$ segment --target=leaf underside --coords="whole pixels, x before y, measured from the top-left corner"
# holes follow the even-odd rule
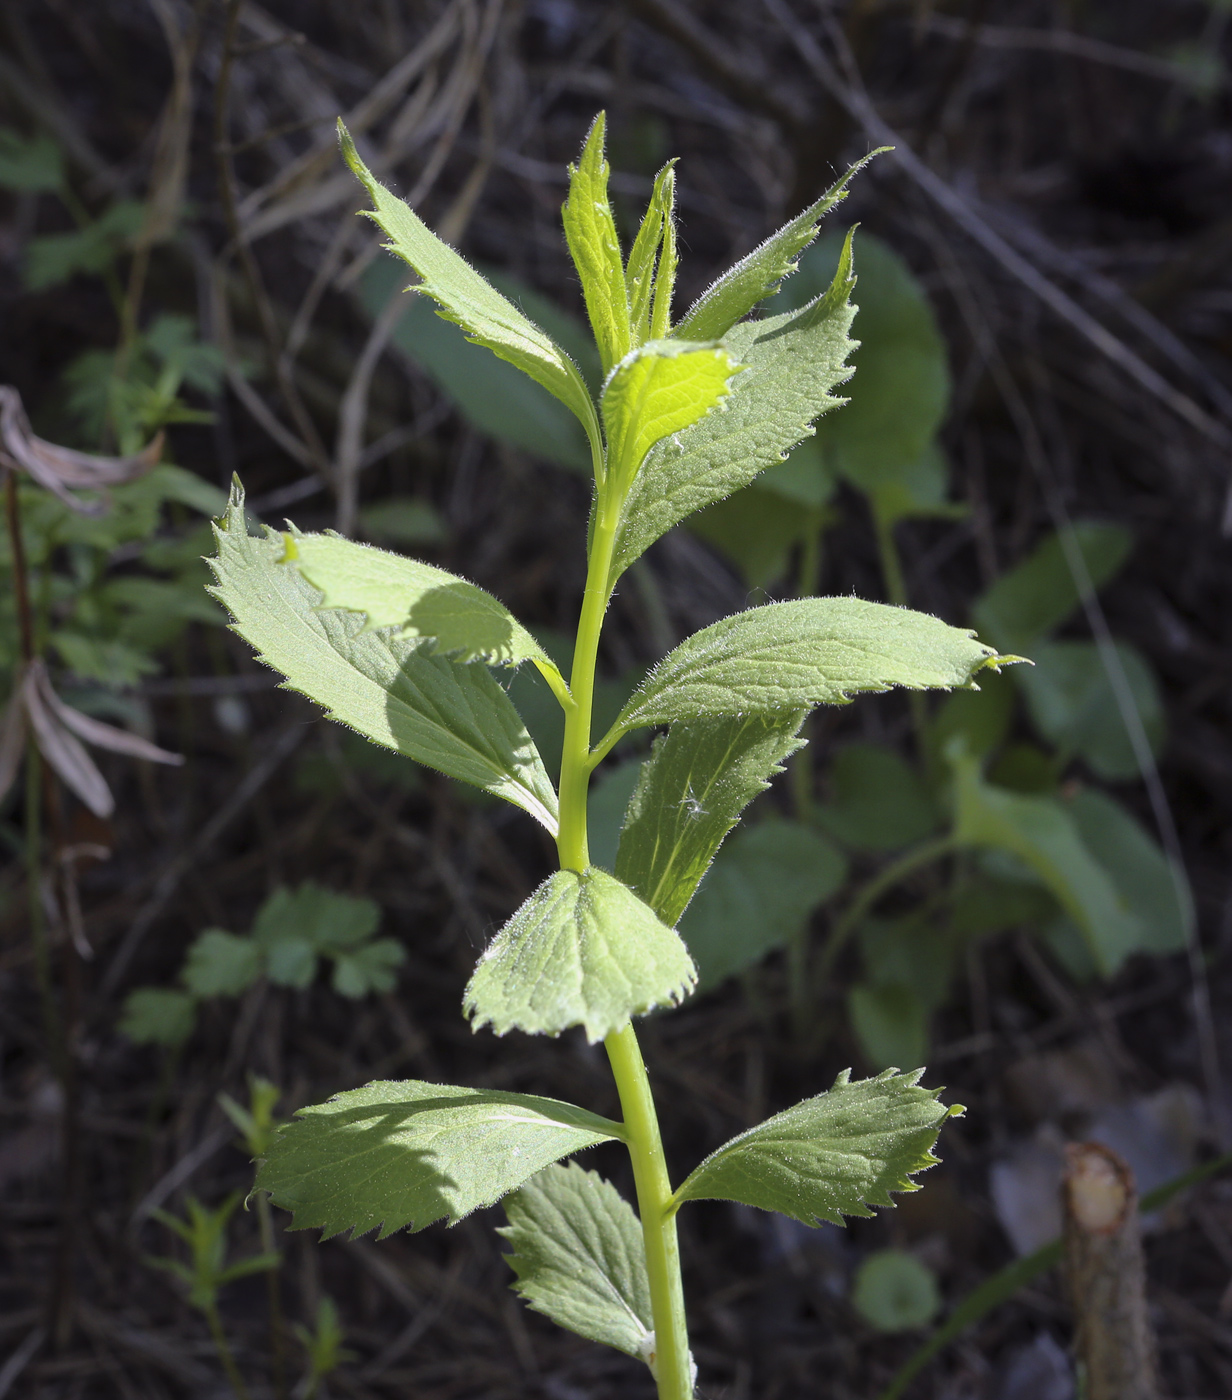
[[[546,1168],[503,1202],[510,1224],[498,1231],[514,1248],[505,1257],[517,1276],[513,1289],[533,1308],[574,1333],[643,1359],[653,1325],[642,1228],[629,1204],[600,1176],[571,1162]]]
[[[621,833],[615,872],[670,927],[678,922],[718,849],[748,803],[768,786],[790,755],[804,745],[798,734],[805,711],[783,711],[776,713],[680,721],[656,742],[650,758],[643,766]]]
[[[326,1103],[301,1109],[294,1121],[283,1128],[258,1172],[256,1187],[270,1192],[273,1202],[295,1213],[295,1228],[320,1228],[326,1238],[351,1229],[357,1237],[379,1226],[379,1238],[405,1227],[417,1231],[444,1217],[451,1224],[473,1211],[495,1203],[553,1161],[618,1135],[618,1126],[573,1105],[537,1096],[414,1081],[383,1081],[341,1094]]]
[[[476,1029],[490,1024],[498,1036],[516,1028],[528,1033],[555,1035],[581,1024],[592,1044],[654,1007],[678,1004],[692,989],[697,978],[693,963],[678,935],[628,888],[604,870],[592,866],[585,871],[558,870],[521,906],[483,955],[466,990],[464,1008]]]
[[[234,630],[253,646],[260,660],[285,676],[285,685],[323,706],[329,715],[376,743],[516,804],[556,834],[557,797],[539,754],[505,692],[482,665],[463,665],[429,653],[424,644],[365,629],[362,617],[350,612],[320,610],[321,596],[295,570],[279,562],[285,549],[281,537],[268,528],[263,539],[247,534],[241,487],[235,484],[222,526],[215,526],[219,554],[210,562],[218,583],[211,591],[232,613]]]
[[[912,1175],[937,1163],[932,1150],[944,1119],[956,1111],[937,1102],[939,1092],[918,1087],[922,1070],[903,1075],[889,1070],[875,1078],[851,1083],[845,1071],[829,1091],[805,1101],[734,1138],[706,1159],[677,1190],[675,1200],[723,1199],[781,1213],[812,1227],[823,1221],[842,1225],[844,1217],[873,1215],[872,1206],[893,1206],[892,1193],[918,1190]]]
[[[614,728],[619,731],[699,717],[806,709],[817,705],[846,703],[854,693],[902,686],[913,689],[967,687],[978,669],[996,660],[996,652],[976,640],[970,630],[954,628],[927,614],[847,597],[802,599],[754,608],[722,620],[694,634],[659,663],[627,703]]]

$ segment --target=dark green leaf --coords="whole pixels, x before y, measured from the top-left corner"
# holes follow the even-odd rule
[[[839,750],[830,767],[831,801],[817,812],[817,821],[832,835],[856,848],[889,851],[911,845],[934,833],[939,823],[939,813],[928,789],[919,774],[893,750],[878,744],[856,743]]]
[[[696,961],[702,987],[709,991],[727,977],[749,968],[770,952],[783,947],[797,934],[812,911],[840,888],[847,875],[846,860],[826,837],[804,824],[774,820],[763,822],[731,838],[710,869],[697,894],[681,920],[680,931]]]
[[[510,1224],[498,1231],[514,1248],[505,1258],[518,1277],[512,1288],[534,1309],[577,1334],[645,1360],[654,1335],[642,1228],[629,1205],[608,1182],[572,1163],[547,1167],[503,1202]]]
[[[676,723],[656,744],[628,808],[615,865],[616,874],[670,926],[678,922],[721,843],[750,801],[766,788],[790,755],[803,745],[797,734],[805,716],[797,710]]]
[[[965,687],[982,667],[997,664],[996,653],[966,629],[954,628],[929,615],[849,597],[801,599],[754,608],[717,622],[690,637],[654,668],[622,712],[612,733],[699,717],[805,709],[824,703],[842,704],[860,691],[885,691],[898,684],[913,689]]]
[[[882,1249],[868,1256],[862,1261],[856,1274],[852,1297],[853,1306],[870,1325],[880,1332],[893,1333],[919,1329],[930,1323],[940,1310],[942,1302],[935,1275],[918,1257],[903,1250]]]
[[[581,1024],[592,1044],[654,1007],[678,1004],[693,988],[697,974],[683,942],[633,892],[607,872],[592,866],[580,874],[571,870],[558,870],[527,900],[497,936],[480,961],[465,993],[464,1008],[476,1029],[490,1024],[498,1036],[516,1028],[531,1034],[557,1034]]]
[[[261,974],[261,949],[252,939],[235,935],[219,929],[209,929],[199,935],[192,945],[181,973],[181,979],[192,994],[199,998],[219,996],[238,996],[248,989]]]
[[[844,1216],[872,1216],[871,1206],[893,1206],[892,1194],[920,1189],[911,1176],[937,1163],[931,1151],[944,1119],[963,1110],[938,1103],[938,1092],[919,1088],[920,1070],[906,1075],[887,1071],[873,1079],[850,1083],[847,1070],[839,1076],[831,1090],[805,1101],[731,1140],[705,1160],[676,1191],[675,1200],[723,1199],[785,1214],[812,1227],[823,1221],[841,1225]]]
[[[393,496],[364,507],[359,512],[360,529],[371,539],[378,542],[422,547],[443,544],[449,537],[448,527],[438,511],[427,500],[406,496]]]
[[[849,990],[847,998],[848,1017],[869,1068],[880,1071],[898,1065],[920,1066],[928,1056],[928,1011],[913,988],[903,983],[859,983]]]
[[[818,532],[828,517],[820,510],[806,507],[778,492],[762,489],[763,479],[694,515],[688,522],[691,531],[719,549],[737,566],[744,581],[752,589],[766,589],[784,575],[794,550]]]
[[[319,610],[320,596],[296,571],[280,563],[283,539],[270,530],[262,539],[247,535],[241,489],[236,485],[222,528],[215,527],[219,553],[211,562],[219,585],[212,591],[234,616],[234,629],[253,646],[261,660],[286,676],[286,684],[324,706],[329,714],[375,742],[519,805],[555,834],[556,797],[540,756],[507,696],[483,666],[464,666],[426,653],[420,645],[366,630],[356,614]]]
[[[372,992],[391,992],[397,983],[395,969],[405,961],[406,954],[403,946],[393,939],[386,938],[373,941],[361,947],[334,955],[335,963],[331,984],[335,992],[355,1000]]]
[[[59,147],[53,138],[42,133],[27,137],[7,126],[0,129],[0,187],[7,190],[32,193],[57,191],[64,183],[63,158]]]
[[[179,1047],[193,1034],[197,1020],[196,998],[189,993],[171,988],[144,987],[134,990],[126,997],[119,1025],[120,1032],[135,1044],[156,1044],[171,1048]]]
[[[978,626],[1001,650],[1030,651],[1038,641],[1066,621],[1080,605],[1081,595],[1059,538],[1050,534],[1026,560],[997,580],[975,607],[973,615]],[[1132,537],[1124,526],[1086,521],[1073,525],[1073,538],[1094,587],[1098,589],[1120,570],[1132,547]]]
[[[350,1228],[359,1236],[379,1225],[381,1238],[405,1226],[417,1231],[444,1217],[452,1224],[474,1210],[494,1203],[554,1160],[620,1134],[619,1126],[579,1108],[553,1099],[500,1091],[408,1081],[377,1082],[299,1111],[297,1119],[283,1129],[259,1171],[256,1188],[269,1191],[275,1203],[295,1212],[295,1228],[321,1228],[327,1238]]]
[[[352,948],[370,938],[380,922],[380,907],[371,899],[346,895],[329,890],[309,881],[292,890],[279,887],[264,901],[254,921],[253,936],[263,948],[272,949],[285,939],[300,938],[318,952],[330,954],[336,951]]]

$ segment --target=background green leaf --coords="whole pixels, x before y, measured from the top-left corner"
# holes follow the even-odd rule
[[[894,750],[879,744],[855,742],[837,751],[829,768],[830,801],[815,812],[816,820],[826,831],[848,845],[860,849],[887,851],[897,850],[922,840],[936,830],[941,819],[935,801],[919,773]]]
[[[592,1045],[653,1007],[678,1004],[692,989],[697,975],[684,943],[633,892],[607,872],[593,866],[582,872],[557,870],[515,913],[483,955],[465,993],[464,1008],[476,1030],[489,1023],[498,1036],[516,1028],[531,1034],[557,1034],[576,1025],[583,1026]]]
[[[125,999],[119,1025],[120,1032],[135,1044],[156,1044],[171,1048],[179,1047],[191,1036],[196,1026],[197,1014],[197,1000],[191,993],[171,988],[143,987],[131,991]]]
[[[852,1302],[857,1312],[877,1331],[891,1333],[913,1330],[927,1326],[941,1309],[942,1302],[935,1275],[918,1257],[903,1250],[884,1249],[867,1256],[861,1263],[855,1275]]]
[[[531,1307],[572,1332],[644,1360],[653,1325],[642,1228],[631,1207],[607,1181],[571,1162],[547,1167],[503,1202],[510,1224],[498,1231],[514,1248],[505,1257],[518,1278],[512,1287]]]
[[[493,1204],[551,1162],[616,1135],[616,1125],[572,1105],[536,1096],[415,1081],[384,1081],[338,1095],[326,1103],[305,1108],[280,1133],[258,1173],[256,1187],[270,1192],[273,1202],[295,1212],[294,1228],[321,1228],[326,1238],[351,1228],[358,1236],[379,1226],[381,1239],[404,1226],[416,1231],[444,1217],[451,1224],[476,1209]]]
[[[262,972],[260,950],[251,939],[217,929],[208,929],[198,936],[191,946],[181,974],[181,979],[192,994],[199,998],[240,995],[256,981]]]

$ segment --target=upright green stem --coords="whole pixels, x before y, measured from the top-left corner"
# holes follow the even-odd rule
[[[653,1365],[659,1400],[691,1400],[693,1387],[672,1195],[652,1093],[632,1023],[606,1037],[605,1043],[621,1102],[645,1244],[655,1335]],[[559,797],[558,855],[562,869],[584,870],[590,863],[587,836],[587,793],[590,774],[598,758],[590,750],[595,676],[600,635],[611,592],[609,581],[620,505],[604,484],[600,486],[588,560],[587,579],[579,621],[570,684],[572,703],[566,706]]]
[[[605,1043],[622,1106],[628,1148],[631,1156],[644,1239],[655,1332],[653,1367],[660,1400],[692,1400],[693,1386],[672,1190],[668,1175],[651,1088],[632,1023],[606,1037]]]

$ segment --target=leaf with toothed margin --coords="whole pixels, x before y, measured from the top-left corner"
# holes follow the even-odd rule
[[[503,1202],[510,1224],[498,1231],[514,1248],[505,1258],[517,1276],[512,1286],[528,1305],[574,1333],[644,1360],[653,1348],[653,1321],[642,1228],[630,1205],[599,1175],[572,1162],[547,1167]]]
[[[672,1200],[722,1199],[781,1213],[812,1227],[824,1221],[842,1225],[844,1217],[873,1215],[872,1206],[893,1206],[892,1193],[919,1190],[913,1175],[937,1163],[932,1150],[944,1120],[965,1110],[938,1103],[938,1093],[918,1086],[923,1069],[902,1075],[889,1069],[875,1078],[851,1083],[848,1071],[841,1073],[831,1089],[778,1114],[726,1143],[699,1165],[677,1190]]]
[[[224,520],[215,529],[219,554],[210,562],[218,583],[210,592],[231,612],[233,629],[253,647],[259,659],[286,677],[285,683],[326,708],[326,713],[376,743],[516,804],[556,834],[557,798],[540,755],[504,690],[482,664],[466,665],[430,654],[421,641],[402,641],[385,631],[368,630],[358,614],[321,609],[321,595],[296,570],[281,563],[284,539],[268,528],[264,538],[248,535],[241,488],[236,481]]]
[[[479,962],[465,993],[464,1009],[476,1029],[489,1024],[499,1036],[514,1028],[532,1034],[556,1035],[581,1024],[592,1045],[626,1024],[633,1016],[681,1001],[696,984],[695,967],[681,939],[635,894],[606,871],[592,866],[582,872],[559,870],[540,886],[505,925]]]
[[[813,419],[845,402],[831,392],[852,374],[846,359],[857,343],[848,338],[855,311],[848,298],[853,285],[849,239],[830,290],[799,311],[735,325],[723,336],[722,344],[740,368],[720,413],[712,413],[651,449],[622,507],[610,576],[611,583],[656,540],[692,513],[718,501],[745,486],[812,433]]]
[[[493,1204],[551,1163],[594,1144],[622,1136],[620,1126],[576,1106],[540,1096],[413,1081],[378,1081],[302,1110],[280,1132],[258,1172],[255,1188],[267,1190],[275,1204],[295,1212],[294,1228],[320,1228],[326,1238],[350,1229],[358,1236],[380,1226],[380,1239],[404,1227],[417,1231],[445,1217],[450,1225],[477,1209]]]

